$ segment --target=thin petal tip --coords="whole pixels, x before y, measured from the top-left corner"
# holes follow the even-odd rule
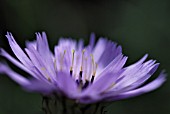
[[[156,65],[155,63],[151,69],[148,74],[152,75],[152,74],[156,73],[155,72],[158,68],[160,64],[161,63],[156,63]]]
[[[6,70],[8,66],[7,67],[7,63],[3,62],[0,62],[0,73],[4,73]]]
[[[146,54],[142,57],[146,59],[149,55],[147,52]]]

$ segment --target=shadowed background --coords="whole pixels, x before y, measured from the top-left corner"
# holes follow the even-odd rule
[[[35,39],[35,32],[39,31],[43,31],[47,32],[51,50],[57,42],[59,37],[64,37],[83,38],[87,41],[91,32],[95,32],[97,37],[104,36],[122,45],[124,54],[129,57],[128,61],[126,65],[130,64],[142,57],[145,53],[149,53],[149,58],[155,59],[161,63],[157,73],[154,76],[156,77],[162,69],[166,69],[167,73],[170,74],[170,4],[170,0],[0,0],[0,47],[2,47],[12,54],[5,37],[6,32],[8,31],[12,32],[18,43],[23,47],[24,47],[25,40],[31,40]],[[170,81],[168,80],[162,87],[155,91],[141,96],[121,101],[114,102],[105,110],[109,110],[107,114],[170,114]],[[42,114],[41,109],[41,98],[39,94],[25,92],[14,82],[10,80],[7,76],[3,75],[0,78],[0,114]]]

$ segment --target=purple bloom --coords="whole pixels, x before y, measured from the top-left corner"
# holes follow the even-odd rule
[[[22,50],[13,37],[11,33],[7,33],[6,37],[8,38],[9,44],[17,59],[8,54],[4,49],[0,49],[0,54],[14,64],[19,68],[30,75],[29,79],[15,72],[6,64],[1,62],[0,65],[0,72],[6,74],[24,88],[28,91],[41,93],[44,95],[49,95],[54,93],[59,94],[83,103],[92,103],[100,101],[111,101],[123,99],[133,97],[153,90],[157,88],[163,84],[165,80],[165,74],[162,72],[156,79],[151,82],[147,84],[143,85],[152,75],[157,69],[159,65],[155,60],[149,60],[145,62],[148,55],[147,54],[143,57],[137,62],[129,66],[123,67],[127,60],[127,57],[122,54],[122,48],[115,43],[107,40],[101,37],[95,46],[95,38],[94,34],[91,34],[90,42],[88,46],[84,46],[82,39],[78,43],[74,40],[70,39],[60,39],[58,44],[54,48],[54,53],[51,52],[48,45],[46,34],[44,32],[41,34],[36,32],[36,41],[27,41],[25,51]]]

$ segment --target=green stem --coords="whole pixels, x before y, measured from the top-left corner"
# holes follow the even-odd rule
[[[74,100],[71,100],[63,96],[55,95],[51,96],[43,96],[42,104],[42,108],[45,114],[106,114],[106,111],[104,110],[105,106],[101,106],[103,105],[101,103],[91,104],[82,104],[78,103]]]

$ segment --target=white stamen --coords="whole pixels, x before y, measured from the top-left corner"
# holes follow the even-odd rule
[[[72,53],[72,61],[70,69],[70,71],[73,71],[74,59],[75,50],[73,48]]]

